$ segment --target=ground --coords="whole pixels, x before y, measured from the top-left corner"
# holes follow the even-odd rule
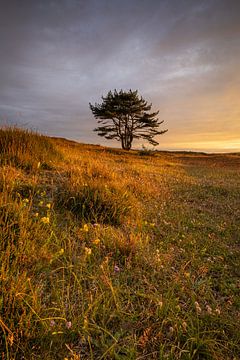
[[[200,359],[238,359],[240,325],[239,296],[240,184],[240,154],[215,154],[125,151],[98,146],[80,144],[62,139],[43,139],[52,145],[44,160],[32,153],[10,158],[7,151],[1,153],[0,190],[0,224],[1,270],[0,321],[0,350],[3,359]]]

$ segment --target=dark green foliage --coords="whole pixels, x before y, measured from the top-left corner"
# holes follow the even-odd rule
[[[121,145],[123,149],[127,150],[131,149],[133,139],[143,138],[155,146],[159,144],[156,140],[152,139],[157,135],[164,134],[167,130],[160,131],[159,126],[164,122],[158,120],[156,117],[160,111],[149,113],[153,104],[148,104],[143,98],[138,96],[138,91],[133,91],[131,90],[127,91],[119,90],[121,91],[114,90],[114,92],[109,91],[106,97],[102,97],[103,103],[94,105],[89,104],[92,112],[95,118],[99,119],[98,123],[102,125],[93,130],[97,131],[99,136],[105,137],[107,139],[114,139],[121,141]]]

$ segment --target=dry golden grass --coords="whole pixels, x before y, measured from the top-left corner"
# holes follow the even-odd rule
[[[3,359],[158,359],[239,359],[239,353],[239,244],[240,210],[239,202],[240,186],[240,155],[215,155],[172,153],[163,152],[144,156],[137,151],[125,151],[98,146],[80,144],[62,139],[45,139],[51,144],[48,156],[52,166],[24,166],[32,162],[30,154],[25,154],[18,163],[9,161],[7,152],[0,153],[2,166],[0,173],[0,235],[1,263],[0,328],[0,352]],[[42,146],[38,137],[37,141],[39,150]],[[14,146],[8,154],[14,154]],[[25,141],[32,135],[29,131]]]

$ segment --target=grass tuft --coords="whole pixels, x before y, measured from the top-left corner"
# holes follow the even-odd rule
[[[116,225],[121,224],[131,213],[136,199],[126,191],[109,186],[101,184],[95,182],[72,188],[67,184],[58,191],[57,196],[57,203],[60,208],[71,211],[77,218],[90,223],[98,223]]]
[[[19,167],[25,170],[30,170],[39,168],[48,169],[52,169],[54,161],[59,160],[61,156],[49,138],[32,131],[15,127],[7,127],[3,128],[0,128],[0,165],[10,165],[14,166]]]

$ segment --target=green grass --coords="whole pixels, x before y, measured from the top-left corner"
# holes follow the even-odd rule
[[[139,156],[138,152],[109,149],[98,146],[84,145],[59,139],[49,139],[29,132],[27,136],[40,149],[49,143],[53,152],[49,151],[44,160],[39,160],[44,151],[26,151],[19,162],[8,161],[10,152],[14,158],[15,144],[7,155],[5,150],[1,151],[0,192],[0,262],[1,266],[0,289],[0,354],[3,359],[117,359],[190,359],[237,360],[239,356],[239,274],[240,264],[239,257],[240,211],[239,201],[240,187],[240,155],[220,155],[157,153],[152,156]],[[52,167],[37,167],[37,161],[44,161]],[[8,130],[2,130],[1,139],[9,137]],[[32,163],[31,167],[21,166],[27,162]]]

